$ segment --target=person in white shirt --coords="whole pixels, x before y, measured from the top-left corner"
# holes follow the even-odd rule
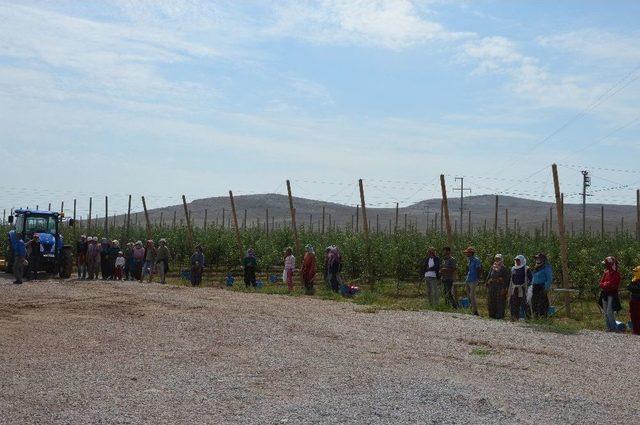
[[[296,259],[293,255],[292,247],[291,249],[290,247],[286,249],[285,254],[284,267],[285,265],[284,271],[284,275],[289,291],[293,291],[293,275],[295,268],[295,263]]]
[[[440,292],[439,288],[440,284],[440,258],[437,256],[435,248],[429,246],[427,253],[427,257],[425,260],[422,273],[426,283],[427,296],[430,306],[434,307],[438,305],[440,301]]]

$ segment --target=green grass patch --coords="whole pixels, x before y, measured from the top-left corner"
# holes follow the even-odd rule
[[[485,357],[491,354],[491,352],[485,349],[479,348],[475,348],[471,350],[470,354],[475,356],[484,357]]]
[[[579,325],[559,320],[549,319],[541,319],[537,320],[529,320],[526,325],[538,330],[565,335],[574,335],[578,334],[581,328]]]

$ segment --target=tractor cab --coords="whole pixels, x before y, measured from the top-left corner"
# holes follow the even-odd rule
[[[59,273],[61,277],[70,277],[72,267],[71,246],[64,246],[64,240],[59,231],[65,214],[56,212],[27,209],[16,209],[9,218],[9,223],[13,224],[13,229],[9,231],[9,251],[7,255],[7,267],[9,272],[12,267],[14,258],[13,253],[16,242],[20,239],[27,241],[37,239],[37,245],[31,249],[37,249],[39,268],[50,273]],[[74,226],[74,222],[72,218],[68,222],[70,226]]]

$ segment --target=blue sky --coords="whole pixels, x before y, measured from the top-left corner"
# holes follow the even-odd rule
[[[178,203],[183,192],[190,199],[224,194],[231,188],[237,194],[285,192],[284,179],[291,178],[296,195],[352,204],[357,202],[356,179],[364,178],[371,205],[388,206],[439,196],[438,175],[445,172],[452,187],[454,176],[466,176],[474,194],[493,193],[517,194],[549,201],[552,194],[550,163],[559,162],[563,187],[572,202],[580,188],[580,169],[586,165],[593,173],[594,202],[633,203],[640,180],[640,106],[640,2],[550,1],[242,1],[0,1],[0,146],[7,153],[0,175],[4,182],[0,207],[79,201],[81,214],[89,197],[111,196],[113,209],[123,211],[127,194],[146,194],[152,207]]]

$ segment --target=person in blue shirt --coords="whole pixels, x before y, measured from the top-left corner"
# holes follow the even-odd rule
[[[472,247],[468,247],[464,252],[468,259],[468,271],[465,282],[467,287],[467,293],[471,306],[473,314],[477,316],[479,315],[477,306],[476,293],[476,288],[481,277],[482,265],[480,259],[475,254],[475,249]]]
[[[16,239],[13,246],[14,254],[14,263],[13,268],[15,279],[14,284],[23,284],[23,278],[24,270],[26,259],[26,246],[24,241],[20,237],[16,235]]]
[[[535,264],[532,271],[532,277],[531,284],[529,288],[530,294],[528,294],[530,307],[534,318],[538,318],[547,317],[549,306],[548,292],[552,286],[553,276],[552,268],[545,254],[543,253],[538,253],[535,257]]]

